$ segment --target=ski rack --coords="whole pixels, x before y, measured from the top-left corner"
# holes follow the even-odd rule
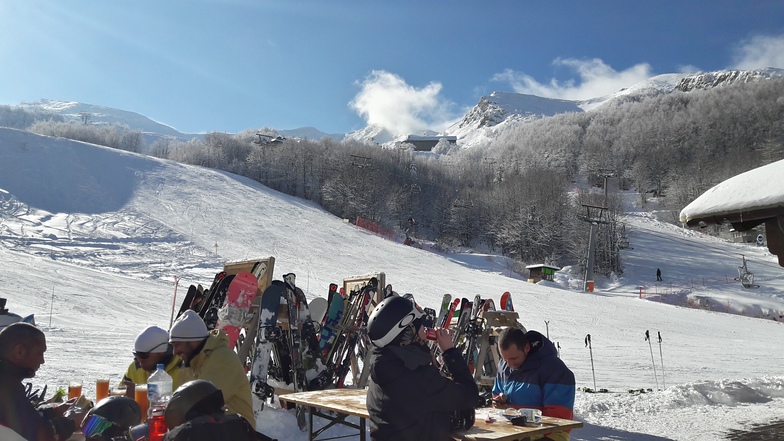
[[[507,327],[514,327],[518,326],[518,313],[513,311],[496,310],[492,311],[480,311],[479,317],[477,321],[481,322],[480,332],[478,338],[478,354],[475,362],[473,375],[474,379],[478,386],[487,386],[492,387],[496,378],[497,368],[500,361],[500,355],[497,343],[497,338],[502,330]]]
[[[378,282],[378,288],[375,295],[370,301],[365,312],[369,313],[379,303],[383,300],[384,290],[387,285],[384,272],[380,272],[361,276],[352,276],[343,279],[343,287],[346,294],[354,290],[358,290],[369,283],[372,278],[376,278]],[[369,361],[372,350],[372,345],[367,338],[366,331],[363,326],[356,330],[359,334],[360,339],[364,341],[367,345],[364,357],[361,372],[359,368],[357,351],[352,347],[350,357],[350,367],[352,374],[352,379],[354,387],[359,388],[365,388],[370,374],[369,367]],[[356,345],[363,344],[359,340]]]
[[[258,281],[258,286],[255,298],[247,314],[250,319],[243,325],[245,334],[241,345],[236,351],[241,361],[245,364],[251,349],[255,344],[256,337],[258,330],[259,311],[261,295],[267,287],[269,287],[273,278],[275,257],[271,256],[269,257],[250,260],[238,261],[232,261],[225,263],[223,271],[228,275],[237,274],[244,272],[250,272],[259,265],[266,265],[266,269],[261,275],[257,275]]]

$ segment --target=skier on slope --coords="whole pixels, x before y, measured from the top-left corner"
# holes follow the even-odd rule
[[[181,383],[197,379],[207,380],[211,382],[221,390],[227,406],[231,412],[238,413],[246,419],[255,430],[255,421],[253,411],[250,386],[242,363],[237,355],[228,345],[229,339],[226,333],[217,329],[209,332],[202,318],[194,310],[188,310],[176,320],[170,331],[170,341],[173,347],[174,354],[179,356],[183,362],[183,367],[179,373]]]
[[[451,336],[447,329],[436,329],[436,342],[442,351],[444,360],[454,380],[443,377],[433,363],[427,344],[425,329],[421,324],[421,313],[411,301],[403,297],[392,296],[383,300],[371,313],[367,324],[368,335],[375,346],[370,362],[370,378],[366,403],[370,418],[371,436],[374,441],[389,440],[426,440],[441,441],[450,439],[450,412],[465,409],[473,409],[478,400],[478,389],[460,352],[454,348]]]
[[[34,377],[37,371],[44,362],[44,354],[47,349],[45,334],[34,325],[19,322],[11,324],[0,331],[0,423],[16,432],[29,441],[58,441],[68,439],[84,416],[84,412],[70,413],[69,409],[76,399],[54,407],[38,410],[33,405],[26,395],[22,380]]]
[[[157,326],[149,326],[136,337],[134,344],[134,360],[129,366],[122,381],[130,381],[136,384],[145,384],[150,376],[156,369],[157,364],[163,364],[166,372],[172,377],[174,390],[182,384],[178,376],[181,361],[179,357],[173,354],[173,349],[169,341],[169,332]]]

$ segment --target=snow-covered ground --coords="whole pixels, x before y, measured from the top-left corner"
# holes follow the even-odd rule
[[[207,284],[226,261],[275,256],[275,275],[296,272],[298,284],[310,298],[325,295],[329,284],[350,276],[382,272],[398,293],[412,292],[423,306],[436,307],[443,293],[469,297],[480,294],[498,301],[503,291],[509,291],[526,327],[544,332],[560,345],[562,357],[574,372],[579,387],[606,388],[611,392],[598,394],[577,393],[574,415],[586,425],[572,433],[573,440],[724,440],[728,431],[777,420],[784,410],[784,377],[780,347],[784,331],[781,322],[755,317],[784,309],[784,271],[763,246],[731,244],[657,220],[657,212],[633,211],[626,217],[632,249],[623,251],[624,275],[599,281],[593,294],[578,292],[582,275],[559,271],[555,283],[533,285],[513,276],[497,259],[460,254],[440,255],[384,240],[332,216],[311,203],[278,193],[241,177],[65,140],[48,138],[0,128],[0,287],[11,311],[21,315],[33,314],[49,339],[46,361],[33,381],[35,385],[64,386],[72,379],[83,379],[87,397],[94,393],[94,378],[109,376],[119,378],[131,360],[133,338],[148,325],[169,326],[175,275],[180,278],[180,299],[190,283]],[[297,429],[293,413],[270,407],[258,422],[260,430],[283,441],[306,440],[307,435]],[[760,289],[745,289],[733,280],[744,255]],[[682,307],[700,296],[719,311]],[[629,394],[627,389],[658,388],[660,392]],[[593,362],[584,341],[591,334]],[[660,267],[665,281],[656,283],[655,269]],[[643,338],[647,329],[653,338],[652,347]],[[724,313],[726,309],[755,316]]]

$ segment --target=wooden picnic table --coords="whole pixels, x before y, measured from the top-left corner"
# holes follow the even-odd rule
[[[308,426],[309,441],[313,441],[322,433],[329,428],[338,424],[357,429],[360,441],[366,441],[366,420],[369,416],[366,405],[367,389],[355,389],[343,388],[287,394],[279,397],[283,401],[309,407]],[[516,426],[500,415],[496,409],[482,408],[476,410],[476,420],[474,426],[465,431],[456,431],[451,434],[455,440],[478,441],[508,441],[523,440],[529,437],[583,427],[583,422],[549,417],[542,417],[541,423]],[[313,432],[313,415],[327,419],[329,424]],[[347,416],[359,417],[359,425],[345,420]],[[485,422],[489,413],[496,418],[491,422]],[[334,411],[337,415],[326,413]]]

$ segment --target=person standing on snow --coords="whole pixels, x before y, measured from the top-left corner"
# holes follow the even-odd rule
[[[188,310],[179,317],[172,326],[170,333],[170,342],[173,347],[173,352],[182,359],[183,365],[179,373],[181,383],[199,379],[210,381],[222,391],[224,400],[230,412],[239,414],[247,420],[255,430],[255,423],[252,404],[250,385],[243,366],[238,356],[229,346],[229,339],[226,333],[218,329],[208,331],[205,322],[194,310]]]
[[[421,324],[422,314],[413,302],[403,297],[392,296],[385,299],[375,307],[369,318],[367,327],[368,335],[375,347],[370,361],[370,375],[366,403],[369,414],[371,439],[375,441],[392,440],[398,441],[415,440],[430,440],[435,441],[450,440],[450,412],[474,408],[478,401],[478,388],[460,352],[454,348],[449,332],[445,329],[436,329],[436,341],[442,352],[443,358],[454,380],[444,377],[432,363],[432,356],[426,343],[426,330]]]
[[[157,364],[163,364],[166,372],[172,377],[174,390],[182,384],[178,376],[181,361],[179,357],[173,354],[173,349],[169,341],[169,332],[157,326],[149,326],[136,337],[134,344],[134,360],[129,366],[122,381],[130,381],[136,384],[145,384],[152,373],[156,370]]]
[[[660,268],[657,268],[656,274],[657,280],[658,281],[662,281],[662,278],[661,273],[662,275]]]
[[[33,378],[44,361],[44,354],[47,349],[45,334],[34,325],[18,322],[5,327],[0,333],[0,424],[11,429],[29,441],[62,441],[70,437],[84,416],[83,412],[64,416],[76,399],[70,400],[58,406],[38,411],[27,397],[22,381],[27,378]]]
[[[499,363],[498,370],[493,389],[493,407],[502,408],[533,408],[541,410],[544,416],[573,420],[573,410],[575,395],[575,379],[573,374],[558,356],[555,347],[551,341],[537,331],[530,330],[526,332],[516,327],[508,327],[501,332],[498,342],[502,359]],[[570,437],[568,432],[548,433],[542,438],[532,438],[538,440],[568,441]]]

